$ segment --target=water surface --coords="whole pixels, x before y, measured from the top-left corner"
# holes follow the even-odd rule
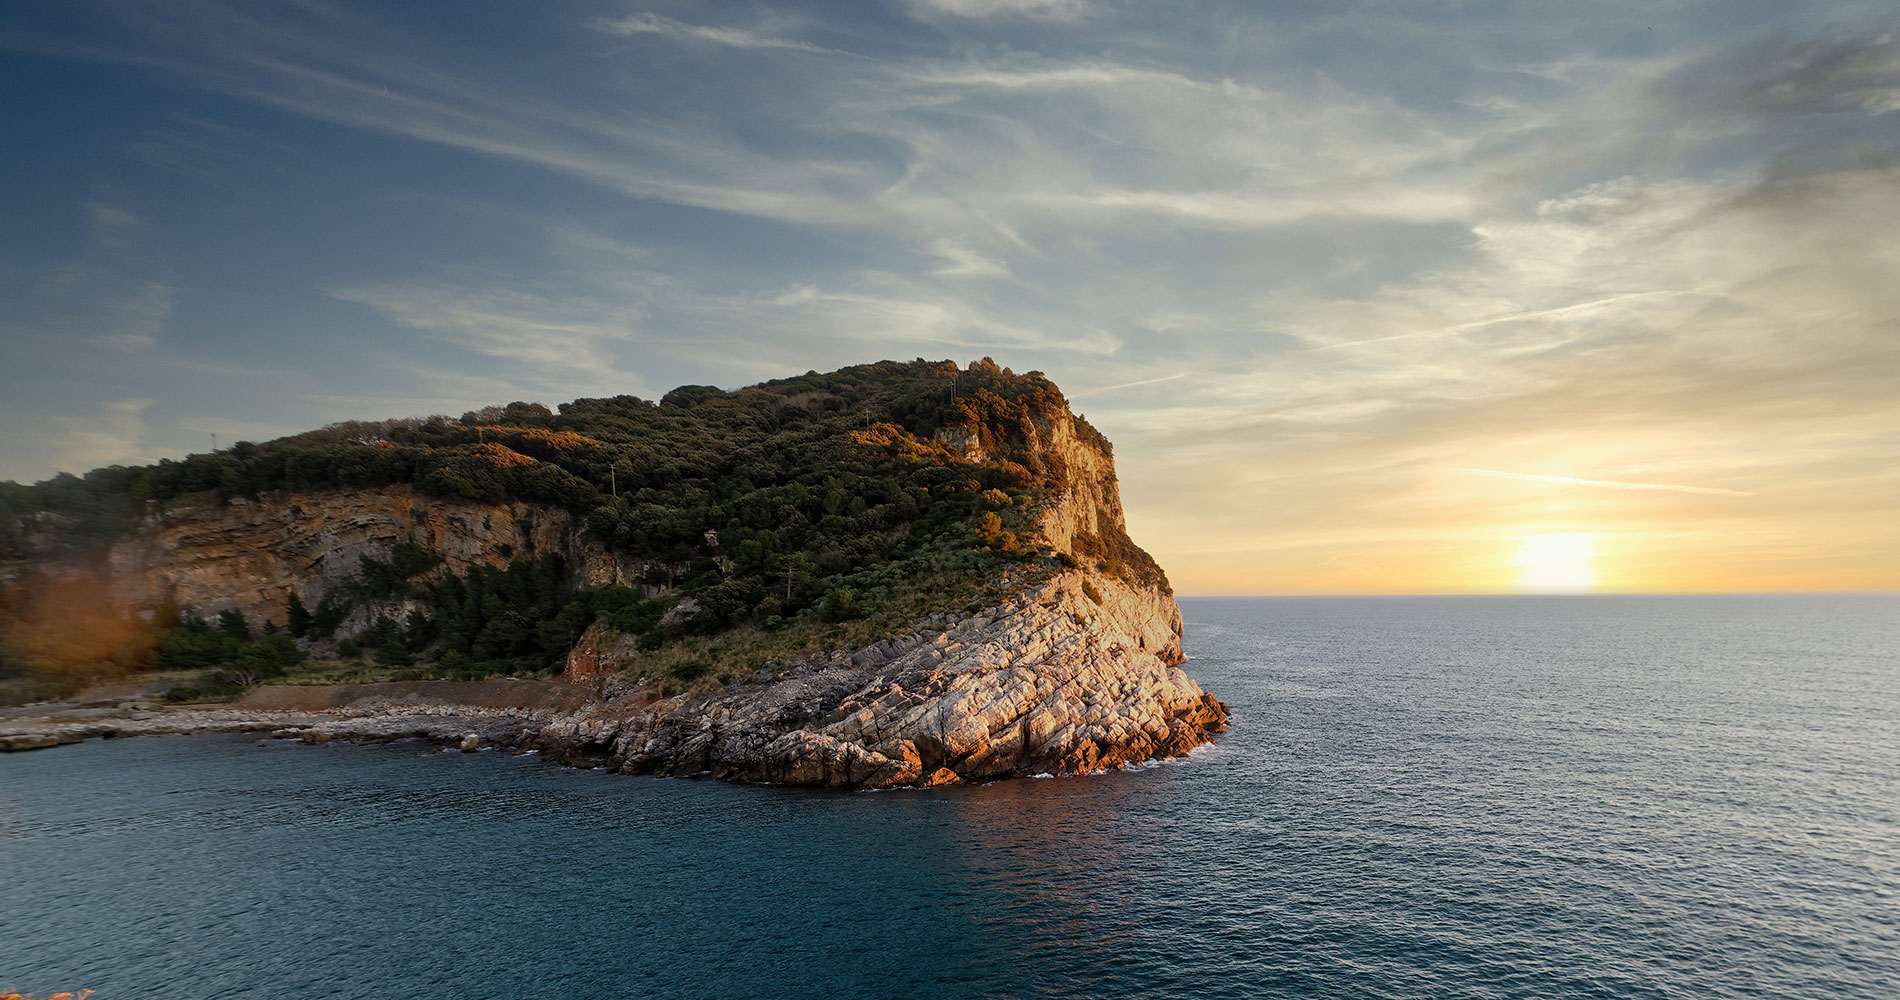
[[[425,744],[311,747],[238,737],[103,741],[0,759],[0,984],[40,992],[91,986],[100,1000],[129,998],[444,997],[1852,997],[1900,997],[1900,597],[1603,598],[1185,599],[1191,672],[1235,710],[1222,744],[1182,762],[1126,773],[917,792],[837,793],[605,775],[501,753],[435,753]]]

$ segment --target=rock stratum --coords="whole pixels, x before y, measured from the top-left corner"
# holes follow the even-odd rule
[[[37,706],[0,711],[0,749],[27,749],[92,737],[174,732],[265,731],[315,742],[422,737],[465,749],[502,746],[620,772],[821,786],[889,788],[1092,771],[1188,753],[1224,729],[1229,711],[1182,671],[1182,617],[1162,571],[1127,538],[1108,442],[1072,415],[1058,396],[1012,423],[1007,440],[981,427],[946,426],[923,437],[867,420],[851,446],[954,469],[1011,460],[1039,470],[1040,487],[1016,493],[1010,561],[997,567],[982,600],[931,614],[858,646],[768,663],[721,684],[683,689],[641,680],[641,647],[602,617],[578,637],[561,680],[420,681],[359,685],[257,687],[230,705],[173,707],[108,691],[91,705]],[[579,587],[658,579],[647,561],[607,545],[572,510],[546,503],[481,501],[427,494],[406,483],[367,488],[290,491],[167,506],[101,551],[42,568],[49,576],[94,574],[123,608],[146,615],[161,603],[205,616],[230,608],[265,621],[293,595],[309,605],[347,584],[360,556],[378,557],[405,543],[434,555],[443,572],[503,564],[519,553],[559,552]],[[714,532],[705,532],[709,561],[731,565]]]

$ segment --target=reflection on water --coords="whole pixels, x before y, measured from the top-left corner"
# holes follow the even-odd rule
[[[649,996],[1882,997],[1900,996],[1900,679],[1894,598],[1530,598],[1493,599],[1186,601],[1192,672],[1235,709],[1223,744],[1186,761],[1135,772],[924,791],[837,793],[606,776],[499,753],[435,754],[424,744],[313,747],[234,738],[113,741],[0,758],[0,984],[41,991],[91,985],[103,1000],[125,997]]]

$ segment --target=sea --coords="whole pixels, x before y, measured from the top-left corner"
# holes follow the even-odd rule
[[[0,757],[0,984],[34,995],[93,988],[95,1000],[736,997],[861,998],[1900,998],[1900,596],[1530,596],[1432,598],[1184,599],[1190,673],[1234,711],[1219,744],[1172,763],[1107,773],[927,790],[841,792],[610,775],[501,751],[438,752],[425,743],[311,746],[240,736],[115,740]]]

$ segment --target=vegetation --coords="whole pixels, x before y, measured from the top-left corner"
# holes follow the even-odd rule
[[[31,561],[100,545],[131,530],[149,513],[173,505],[216,503],[268,493],[407,484],[426,495],[492,503],[520,501],[565,507],[638,577],[584,593],[555,555],[522,553],[508,566],[447,573],[434,553],[399,544],[385,559],[364,558],[356,579],[310,608],[294,596],[281,615],[282,634],[240,637],[237,622],[117,622],[84,649],[56,649],[33,628],[45,582],[15,586],[0,603],[0,682],[68,688],[75,678],[190,667],[211,673],[191,696],[243,686],[290,670],[289,651],[353,632],[334,651],[395,672],[422,668],[457,676],[554,670],[585,628],[603,618],[629,634],[674,681],[691,683],[731,673],[728,663],[810,648],[939,608],[964,606],[1003,565],[1061,558],[1161,580],[1159,569],[1124,537],[1080,540],[1074,554],[1041,550],[1031,522],[1039,500],[1066,487],[1069,469],[1035,443],[1067,403],[1040,373],[1016,375],[986,359],[961,372],[952,362],[888,362],[770,382],[732,392],[686,385],[653,402],[630,396],[577,400],[557,408],[518,402],[461,416],[346,423],[299,435],[141,467],[114,467],[25,486],[0,482],[0,560]],[[1106,451],[1108,443],[1078,417],[1077,432]]]
[[[157,624],[161,637],[148,664],[153,669],[163,671],[199,671],[199,682],[173,687],[166,696],[169,700],[186,701],[225,697],[267,680],[279,679],[305,659],[305,652],[291,636],[273,629],[256,636],[242,614],[231,609],[221,613],[216,627],[198,617],[179,619],[174,611],[162,610]]]

